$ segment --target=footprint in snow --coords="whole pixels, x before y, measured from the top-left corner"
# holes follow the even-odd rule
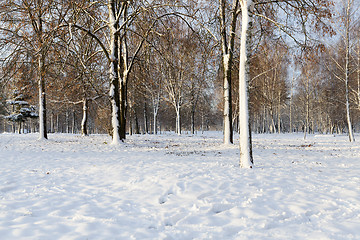
[[[219,187],[220,190],[224,190],[228,188],[230,185],[228,182],[223,182],[225,183],[222,183]]]
[[[231,209],[235,207],[234,206],[230,204],[214,204],[211,209],[210,212],[217,214]]]
[[[159,203],[162,204],[163,204],[168,201],[170,195],[176,195],[184,191],[185,189],[185,183],[181,182],[178,182],[178,183],[165,192],[159,199]]]
[[[207,197],[214,195],[214,192],[213,191],[210,191],[203,193],[198,196],[197,199],[200,200],[201,200]]]
[[[169,189],[164,195],[159,198],[159,203],[162,204],[166,203],[168,201],[169,197],[169,196],[174,194],[172,190],[173,189]]]
[[[185,190],[186,186],[184,182],[178,182],[176,185],[180,190],[181,191],[183,192]]]
[[[184,212],[182,213],[178,213],[174,215],[171,216],[164,221],[164,225],[167,226],[172,226],[176,225],[176,223],[185,218],[188,214]]]

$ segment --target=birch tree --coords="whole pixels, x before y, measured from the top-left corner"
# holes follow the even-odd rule
[[[345,59],[344,74],[344,78],[343,78],[345,85],[345,95],[346,115],[348,129],[349,139],[350,143],[355,141],[352,125],[350,112],[349,93],[349,87],[350,65],[350,39],[351,17],[351,9],[354,2],[353,0],[346,0],[344,7],[345,13],[344,19],[345,31],[345,35],[344,33],[343,38],[345,45]]]
[[[353,66],[357,64],[353,62],[351,56],[353,35],[352,32],[357,22],[353,20],[356,18],[356,4],[354,0],[342,0],[339,5],[341,6],[342,11],[337,13],[338,21],[335,27],[340,37],[340,42],[332,46],[328,44],[330,51],[328,55],[332,63],[327,63],[328,68],[337,79],[344,84],[344,102],[346,118],[347,130],[348,128],[349,141],[351,142],[355,141],[353,130],[350,105],[351,95],[356,87],[352,89],[351,78],[353,70]],[[331,67],[330,65],[334,65],[336,67]]]
[[[239,117],[240,139],[240,166],[244,168],[252,168],[253,164],[252,150],[251,141],[251,132],[249,122],[249,109],[248,86],[250,77],[250,73],[249,56],[251,49],[251,40],[252,20],[254,8],[254,2],[251,0],[240,0],[242,21],[241,36],[240,56],[239,69]]]
[[[249,125],[248,83],[250,78],[250,61],[249,57],[251,53],[253,19],[254,14],[255,15],[264,19],[278,28],[297,43],[298,43],[304,47],[308,39],[307,35],[306,20],[308,16],[314,15],[313,23],[318,31],[329,32],[330,30],[322,20],[322,18],[327,18],[331,17],[331,14],[327,8],[331,2],[327,1],[316,0],[316,4],[310,0],[291,1],[293,0],[278,1],[262,1],[240,0],[241,12],[242,19],[240,55],[239,72],[239,83],[240,135],[240,166],[246,168],[251,168],[253,164],[251,140],[251,131]],[[290,18],[299,17],[302,25],[299,27],[293,27],[289,24],[282,24],[271,16],[267,15],[268,11],[263,12],[259,11],[255,13],[255,6],[259,7],[258,10],[264,6],[270,8],[276,6],[287,14]],[[304,42],[299,41],[291,31],[295,31],[298,29],[304,33]]]

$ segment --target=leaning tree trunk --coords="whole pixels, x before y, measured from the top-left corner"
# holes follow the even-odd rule
[[[250,77],[250,72],[249,59],[248,55],[251,49],[251,38],[252,16],[253,4],[254,4],[252,0],[241,0],[242,28],[240,53],[239,76],[239,100],[240,132],[240,166],[243,168],[252,168],[253,163],[252,152],[251,135],[249,123],[248,84]]]

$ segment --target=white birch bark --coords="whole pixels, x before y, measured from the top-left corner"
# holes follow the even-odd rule
[[[154,120],[153,127],[154,133],[156,136],[157,132],[157,117],[159,109],[160,95],[160,93],[158,93],[155,100],[154,98],[153,101],[153,122]]]
[[[39,73],[38,71],[39,77],[38,83],[39,93],[39,140],[47,139],[46,119],[46,98],[45,89],[44,70],[44,61],[45,61],[43,56],[40,56],[38,61],[39,67]]]
[[[232,135],[231,114],[231,98],[230,94],[231,88],[230,84],[228,80],[228,72],[232,70],[230,69],[229,68],[230,54],[227,54],[223,56],[224,71],[224,94],[224,107],[223,118],[224,116],[223,122],[224,126],[224,138],[223,140],[224,144],[230,144],[234,141],[232,139]]]
[[[39,78],[38,82],[39,94],[39,139],[47,139],[46,113],[46,104],[45,83],[45,78],[44,80],[45,72],[45,56],[43,48],[43,28],[41,15],[39,14],[37,21],[38,30],[37,28],[38,39],[40,46],[40,53],[38,59],[38,74]]]
[[[179,135],[181,135],[181,118],[180,109],[180,105],[177,105],[176,108],[176,133]]]
[[[350,142],[354,142],[355,140],[353,132],[350,114],[349,93],[349,85],[350,65],[350,13],[352,2],[353,1],[348,0],[347,2],[346,15],[346,34],[345,39],[346,45],[345,43],[346,48],[345,65],[345,88],[346,108],[346,113],[349,136],[349,140]]]
[[[87,130],[87,118],[88,120],[87,113],[88,107],[87,100],[85,97],[83,100],[83,116],[81,124],[81,130],[82,136],[86,136],[88,135]]]
[[[111,120],[113,132],[112,133],[112,144],[117,145],[121,143],[119,131],[120,130],[119,113],[119,93],[118,95],[119,87],[118,64],[118,46],[116,36],[115,34],[117,30],[116,25],[115,5],[114,1],[109,1],[108,5],[109,11],[109,19],[110,41],[110,67],[109,71],[110,79],[110,87],[109,96],[111,104],[111,108],[112,112]]]
[[[248,94],[249,70],[249,63],[247,57],[248,53],[250,49],[250,33],[249,24],[252,20],[248,10],[252,10],[254,4],[252,0],[240,0],[241,7],[242,19],[241,43],[240,52],[239,77],[239,103],[240,137],[240,167],[245,168],[252,168],[253,162],[251,155],[251,144],[249,124],[249,117]]]
[[[154,123],[153,124],[153,131],[156,136],[157,132],[157,112],[158,111],[154,110],[153,115],[153,119]]]

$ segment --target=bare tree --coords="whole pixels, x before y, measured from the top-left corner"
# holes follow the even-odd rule
[[[227,0],[220,0],[220,25],[221,43],[222,59],[224,76],[223,83],[223,97],[224,107],[223,118],[224,138],[223,140],[224,144],[228,144],[233,143],[233,137],[232,114],[232,100],[231,91],[232,93],[231,85],[233,61],[234,56],[237,20],[239,13],[239,0],[233,0],[232,7],[230,13],[230,26],[227,26],[227,16],[226,18]]]
[[[336,68],[329,68],[337,79],[343,82],[345,91],[344,95],[344,99],[346,114],[346,119],[349,137],[349,141],[351,142],[355,141],[352,124],[351,118],[350,99],[350,94],[355,91],[352,90],[355,89],[351,87],[351,79],[350,79],[352,72],[351,49],[352,48],[351,44],[352,36],[351,32],[354,28],[354,24],[353,20],[355,16],[356,10],[354,10],[355,0],[342,0],[341,3],[343,12],[338,12],[338,17],[340,26],[337,27],[337,31],[341,38],[341,44],[335,45],[337,49],[332,49],[331,46],[329,47],[332,51],[329,56]],[[337,54],[342,54],[342,57],[336,57]]]
[[[54,0],[50,1],[46,1],[38,0],[34,1],[24,0],[15,2],[13,1],[2,1],[0,4],[2,28],[0,27],[1,32],[8,38],[13,51],[18,53],[11,54],[9,55],[19,57],[26,49],[30,49],[37,58],[37,72],[38,86],[39,108],[39,139],[47,139],[46,112],[46,95],[45,91],[46,83],[46,67],[47,69],[46,57],[51,48],[57,30],[64,20],[67,10],[66,8],[60,8],[58,2]]]
[[[250,61],[249,57],[251,53],[253,18],[254,15],[263,19],[277,27],[295,41],[303,46],[307,41],[306,24],[305,17],[312,15],[315,17],[313,22],[317,30],[326,32],[330,29],[323,23],[322,18],[327,18],[331,17],[331,13],[327,8],[330,2],[317,0],[315,5],[312,1],[305,0],[297,1],[288,0],[282,1],[262,1],[240,0],[242,20],[241,43],[240,51],[239,80],[239,97],[240,101],[239,105],[240,113],[240,166],[245,167],[252,167],[253,162],[251,140],[251,134],[249,125],[248,92],[248,83],[250,79]],[[293,32],[297,30],[294,28],[286,21],[282,24],[275,20],[269,13],[268,9],[275,7],[278,6],[278,9],[283,10],[285,14],[292,18],[298,16],[303,25],[299,27],[301,31],[305,31],[305,42],[303,43],[299,42]],[[263,12],[259,10],[263,8]]]

